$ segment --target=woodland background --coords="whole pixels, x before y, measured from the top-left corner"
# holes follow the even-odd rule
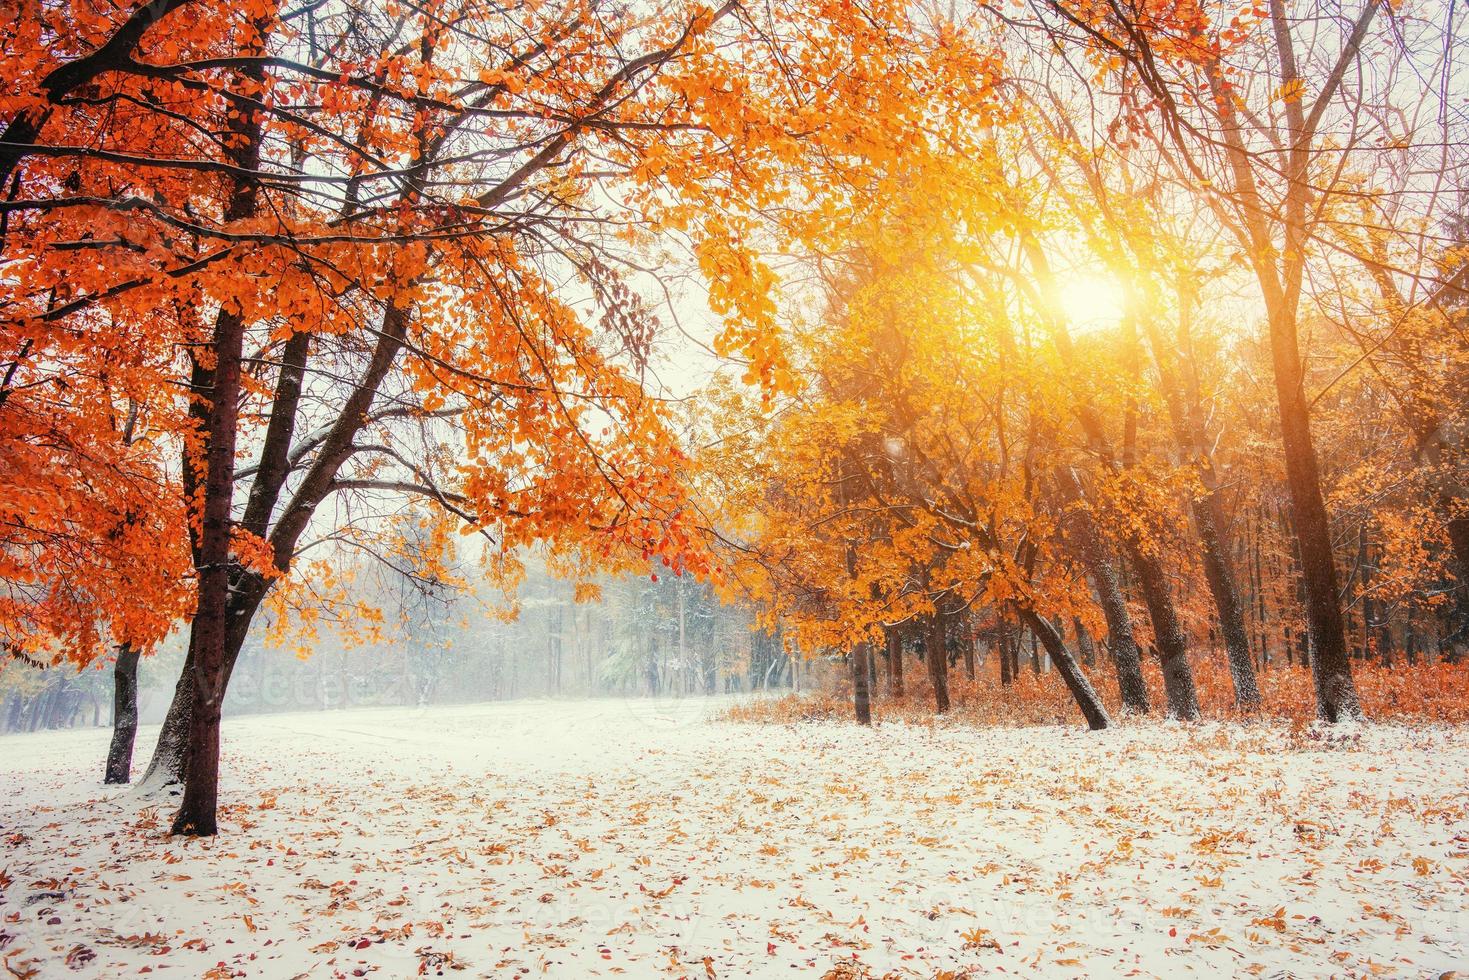
[[[144,781],[184,787],[177,832],[214,833],[222,712],[581,695],[692,695],[793,686],[815,695],[736,708],[748,720],[953,714],[984,722],[1081,721],[1098,730],[1138,716],[1465,719],[1469,638],[1468,223],[1464,11],[1439,2],[1089,0],[1003,4],[863,2],[682,4],[155,0],[139,6],[25,1],[0,26],[0,643],[0,729],[118,723],[108,776],[130,779],[138,675],[172,693]]]

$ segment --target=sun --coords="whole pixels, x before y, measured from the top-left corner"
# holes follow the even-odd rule
[[[1123,316],[1125,304],[1125,295],[1121,284],[1111,277],[1100,275],[1083,273],[1063,278],[1058,287],[1058,301],[1072,329],[1084,332],[1100,330],[1117,325]]]

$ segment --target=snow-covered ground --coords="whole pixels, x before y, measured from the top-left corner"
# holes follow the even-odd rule
[[[865,976],[937,976],[941,970],[1058,976],[1431,975],[1469,968],[1469,730],[1369,726],[1348,734],[1153,723],[1096,735],[1073,729],[986,730],[889,725],[867,732],[848,725],[749,726],[714,721],[719,702],[594,701],[280,715],[227,720],[223,833],[208,843],[168,838],[169,805],[99,785],[107,733],[93,730],[0,738],[0,954],[11,976],[405,977],[462,967],[464,976]],[[146,760],[154,731],[142,731],[138,754]]]

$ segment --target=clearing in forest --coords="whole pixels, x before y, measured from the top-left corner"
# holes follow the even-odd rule
[[[869,731],[846,724],[748,725],[718,720],[726,701],[599,701],[329,712],[227,719],[220,837],[204,840],[168,837],[173,804],[98,785],[106,731],[67,731],[8,737],[1,762],[0,953],[12,976],[121,977],[162,970],[213,977],[401,977],[463,968],[465,976],[936,976],[940,971],[1054,976],[1285,975],[1435,975],[1469,966],[1469,728],[1380,725],[1326,729],[1144,723],[1098,734],[1067,728],[989,729],[885,724]]]

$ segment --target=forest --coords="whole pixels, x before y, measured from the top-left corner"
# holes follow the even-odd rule
[[[1458,975],[1469,955],[1469,13],[1449,0],[15,0],[0,15],[0,573],[0,961],[11,976],[134,976],[150,963],[204,976],[647,975],[974,976],[1000,968],[1038,975]]]

